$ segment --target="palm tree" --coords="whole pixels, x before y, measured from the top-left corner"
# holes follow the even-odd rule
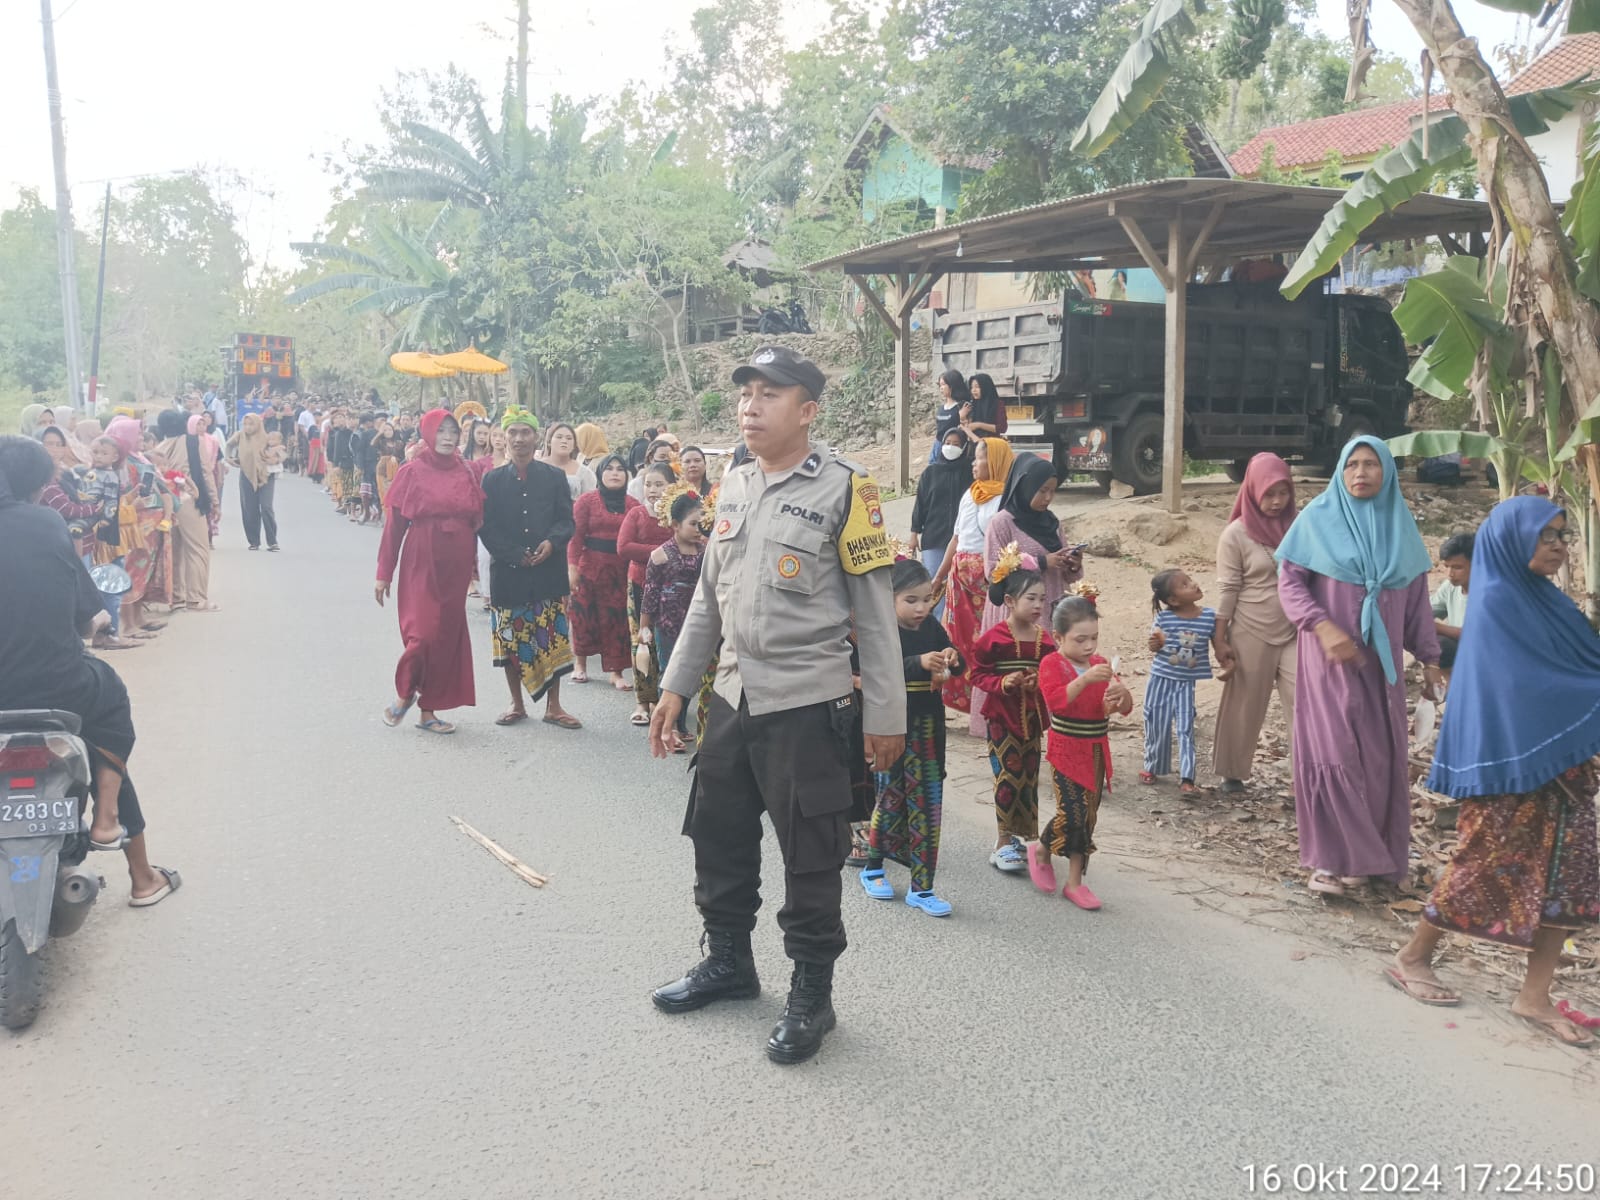
[[[388,351],[439,347],[454,349],[485,333],[490,324],[476,315],[476,305],[463,280],[440,250],[440,234],[451,212],[446,205],[421,237],[384,220],[367,228],[370,249],[320,242],[292,243],[292,248],[304,258],[347,268],[299,288],[286,297],[289,303],[298,305],[337,291],[356,290],[363,292],[348,308],[351,313],[378,311],[397,324]]]

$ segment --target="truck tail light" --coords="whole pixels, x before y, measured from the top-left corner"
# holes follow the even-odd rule
[[[1057,416],[1062,419],[1081,419],[1087,417],[1087,401],[1083,399],[1060,401],[1057,406]]]

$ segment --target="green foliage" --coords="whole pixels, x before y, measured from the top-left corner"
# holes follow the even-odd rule
[[[699,398],[700,419],[702,423],[707,425],[714,424],[721,419],[725,403],[725,397],[721,392],[709,391],[701,394]]]
[[[1195,30],[1184,0],[1157,0],[1141,20],[1137,35],[1120,60],[1110,80],[1073,136],[1070,149],[1088,159],[1098,156],[1134,124],[1155,101],[1173,74],[1175,56],[1180,52],[1184,38]],[[1242,51],[1225,65],[1237,67]]]
[[[16,207],[0,214],[0,382],[9,383],[18,394],[31,395],[61,388],[65,380],[62,323],[56,267],[56,243],[53,211],[43,203],[36,191],[24,190]],[[13,422],[5,422],[0,431],[14,433]]]
[[[1473,160],[1465,123],[1453,114],[1429,126],[1429,154],[1423,155],[1421,129],[1372,164],[1327,214],[1315,235],[1298,257],[1281,290],[1291,298],[1298,296],[1305,286],[1332,268],[1356,243],[1371,221],[1428,188],[1438,174],[1462,168]],[[1510,97],[1508,104],[1517,132],[1525,137],[1547,131],[1552,123],[1592,97],[1592,87],[1549,89]]]
[[[1410,344],[1426,347],[1407,378],[1411,384],[1442,400],[1463,392],[1481,353],[1491,340],[1503,348],[1489,356],[1503,368],[1510,352],[1507,329],[1502,319],[1503,304],[1496,305],[1488,294],[1483,262],[1465,255],[1448,259],[1443,270],[1408,280],[1401,303],[1394,309],[1394,318]]]
[[[1265,60],[1277,29],[1284,24],[1287,14],[1282,0],[1234,0],[1226,29],[1215,50],[1219,76],[1229,80],[1243,80],[1253,75]]]

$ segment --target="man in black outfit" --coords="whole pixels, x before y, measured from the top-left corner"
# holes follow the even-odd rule
[[[135,908],[154,905],[182,885],[178,871],[149,864],[145,845],[144,820],[126,763],[135,741],[129,699],[121,680],[107,663],[84,652],[82,633],[108,621],[99,594],[77,554],[65,522],[58,513],[35,502],[56,469],[44,447],[29,437],[0,436],[0,615],[0,709],[55,709],[77,713],[90,755],[95,803],[90,835],[97,848],[123,850],[132,882],[131,903]]]

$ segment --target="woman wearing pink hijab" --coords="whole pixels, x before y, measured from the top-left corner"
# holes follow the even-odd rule
[[[1217,561],[1220,589],[1217,607],[1218,637],[1231,642],[1237,665],[1225,685],[1216,720],[1213,770],[1222,777],[1221,792],[1244,793],[1273,689],[1278,692],[1286,723],[1292,728],[1297,656],[1297,631],[1284,614],[1279,597],[1274,553],[1296,517],[1296,500],[1289,466],[1274,453],[1259,453],[1251,459],[1231,513],[1231,520],[1219,539]]]
[[[202,468],[213,484],[216,498],[206,515],[209,538],[213,546],[220,526],[222,473],[220,469],[222,458],[216,437],[210,432],[206,414],[197,414],[189,416],[186,427],[187,435],[197,439],[197,446]]]

